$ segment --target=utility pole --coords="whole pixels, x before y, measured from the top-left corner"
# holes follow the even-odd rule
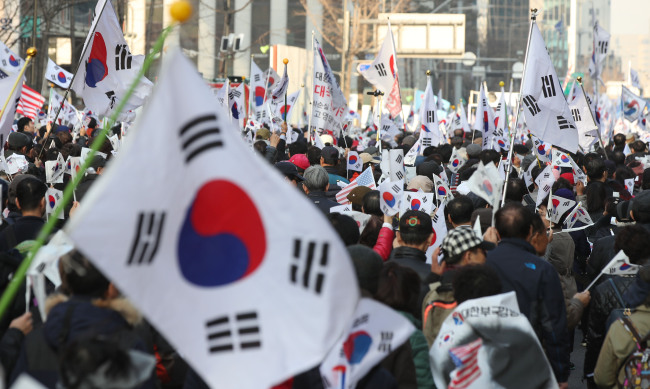
[[[342,90],[345,91],[345,83],[351,80],[346,80],[347,72],[347,53],[349,49],[349,39],[350,17],[350,13],[348,9],[349,4],[349,0],[343,0],[343,39],[341,61],[341,69],[340,84]]]

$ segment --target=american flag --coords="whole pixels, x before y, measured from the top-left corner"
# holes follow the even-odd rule
[[[451,374],[451,381],[447,389],[464,389],[471,385],[481,374],[478,364],[478,353],[482,345],[482,338],[476,340],[463,346],[450,349],[449,352],[452,359],[457,368]]]
[[[17,108],[16,112],[34,120],[43,105],[46,99],[36,91],[24,84],[22,87],[21,96]]]
[[[368,168],[349,184],[343,188],[336,194],[336,198],[337,202],[341,204],[345,204],[349,203],[347,196],[352,190],[358,186],[367,186],[372,190],[376,190],[376,186],[373,174],[372,175],[372,170],[369,166]]]

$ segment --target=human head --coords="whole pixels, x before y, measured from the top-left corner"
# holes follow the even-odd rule
[[[543,217],[536,213],[532,217],[532,225],[533,231],[529,240],[529,242],[534,248],[538,256],[543,256],[546,252],[546,250],[549,242],[548,237],[548,230],[542,218]]]
[[[466,151],[468,155],[468,158],[473,159],[478,159],[481,152],[481,146],[475,144],[471,144],[466,147]]]
[[[323,166],[335,166],[338,164],[339,154],[338,150],[332,146],[325,146],[321,151],[321,155],[320,164]]]
[[[646,145],[643,141],[639,140],[636,140],[630,145],[632,150],[636,153],[641,153],[645,151],[646,149]]]
[[[626,136],[623,134],[619,133],[619,134],[614,135],[613,139],[615,148],[620,148],[622,149],[625,145],[626,140]]]
[[[398,311],[402,311],[417,315],[419,309],[418,304],[421,280],[417,273],[411,269],[393,262],[385,262],[378,283],[378,289],[375,297],[379,301]]]
[[[348,246],[358,244],[359,240],[360,234],[358,226],[356,222],[352,217],[335,212],[327,214],[328,219],[341,238],[345,245]]]
[[[291,183],[293,186],[297,186],[298,182],[302,182],[304,180],[302,176],[298,173],[298,169],[294,164],[290,162],[282,161],[275,164],[276,169],[282,173],[287,181]]]
[[[643,227],[638,225],[628,225],[618,231],[616,235],[614,248],[615,252],[622,250],[628,257],[631,264],[643,264],[650,256],[647,250],[647,244],[650,240],[650,232]]]
[[[527,240],[532,232],[532,212],[525,208],[522,204],[514,203],[507,203],[497,211],[495,215],[495,226],[501,238],[517,238]]]
[[[637,194],[634,198],[632,204],[631,215],[636,222],[641,224],[650,223],[650,190],[644,190]]]
[[[294,155],[301,154],[305,154],[308,149],[307,142],[298,141],[292,143],[288,145],[289,155],[293,157]]]
[[[383,261],[380,255],[371,248],[360,244],[355,244],[347,247],[348,253],[350,254],[360,288],[367,291],[374,296],[377,292],[379,279],[382,271]]]
[[[468,227],[461,227],[450,230],[443,240],[441,246],[441,250],[444,256],[444,259],[447,265],[453,265],[464,266],[474,264],[481,264],[485,263],[486,257],[486,251],[495,247],[492,243],[484,241],[476,235],[472,228]]]
[[[606,177],[606,166],[603,160],[599,158],[595,158],[588,161],[586,165],[586,173],[588,177],[591,181],[604,181]]]
[[[505,202],[514,202],[521,203],[527,191],[524,180],[517,178],[509,178],[506,188]]]
[[[459,195],[450,201],[449,201],[445,209],[448,215],[448,220],[454,227],[465,224],[469,224],[471,222],[471,218],[474,208],[472,200],[467,196],[463,195]]]
[[[366,194],[371,191],[369,187],[363,186],[358,186],[353,189],[346,197],[347,199],[352,205],[353,210],[361,212],[362,211],[363,199]]]
[[[62,281],[62,286],[65,291],[74,296],[83,296],[102,299],[107,297],[110,282],[78,249],[74,249],[62,257],[59,262],[59,269]]]
[[[491,162],[497,167],[501,159],[501,155],[496,151],[491,149],[485,149],[487,150],[482,150],[479,154],[479,158],[481,162],[485,165],[489,165],[487,164]]]
[[[407,186],[407,190],[411,190],[416,191],[421,190],[426,193],[432,193],[433,189],[433,182],[430,178],[423,176],[414,176],[409,182]]]
[[[432,221],[429,215],[421,211],[408,210],[400,219],[399,226],[399,232],[397,232],[397,238],[400,243],[404,245],[426,249],[431,242],[433,232],[432,225]]]
[[[321,166],[315,165],[309,167],[305,172],[303,176],[304,180],[303,183],[303,187],[310,191],[326,191],[329,185],[329,176],[326,170]]]
[[[8,143],[9,149],[27,156],[33,145],[32,138],[28,135],[24,133],[18,132],[14,132],[9,134],[8,139]]]
[[[35,129],[34,123],[33,120],[27,117],[21,117],[17,122],[18,133],[19,132],[21,132],[34,133]]]
[[[289,160],[289,162],[293,163],[297,168],[299,173],[302,174],[310,165],[309,161],[306,155],[304,154],[293,154]]]
[[[453,294],[458,305],[468,300],[495,295],[501,293],[502,286],[498,276],[493,269],[486,265],[475,265],[471,266],[465,266],[457,270],[452,282]]]
[[[377,190],[372,190],[363,197],[362,206],[362,212],[371,215],[382,217],[383,213],[380,207],[380,192]]]
[[[41,215],[45,212],[45,194],[47,191],[47,187],[43,182],[32,176],[28,176],[19,183],[16,188],[16,204],[23,214],[24,215],[29,212],[34,212]]]
[[[310,165],[312,166],[317,165],[320,163],[321,155],[321,151],[318,147],[312,146],[308,149],[306,154]]]

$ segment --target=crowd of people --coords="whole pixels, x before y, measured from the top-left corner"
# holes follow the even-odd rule
[[[588,179],[586,184],[578,179],[572,167],[556,167],[551,195],[583,203],[594,224],[563,228],[570,209],[553,222],[547,217],[548,197],[539,202],[537,182],[527,186],[523,174],[531,170],[533,183],[546,167],[533,152],[532,141],[515,145],[503,203],[496,209],[476,193],[460,189],[481,165],[499,165],[509,153],[481,148],[481,134],[455,130],[443,145],[426,147],[414,162],[415,175],[404,183],[404,191],[432,193],[437,205],[445,204],[446,234],[437,248],[428,250],[437,239],[431,213],[410,209],[392,216],[382,212],[380,191],[362,184],[353,188],[342,201],[335,196],[361,173],[347,170],[347,154],[358,151],[363,170],[370,169],[377,183],[386,177],[381,168],[381,151],[396,146],[407,154],[417,141],[417,135],[398,135],[390,142],[377,142],[372,126],[353,136],[322,136],[323,148],[316,147],[305,130],[283,126],[276,133],[264,127],[256,131],[252,151],[277,168],[284,178],[324,213],[350,253],[362,295],[383,303],[407,318],[417,328],[406,343],[394,350],[356,386],[360,388],[431,388],[450,385],[449,373],[431,360],[430,349],[441,336],[441,328],[458,306],[473,299],[514,292],[520,313],[526,317],[537,338],[526,341],[541,346],[553,376],[539,382],[542,388],[550,382],[566,389],[570,374],[581,374],[586,388],[638,385],[629,381],[636,374],[626,367],[631,354],[645,350],[645,335],[650,333],[650,268],[643,267],[650,256],[645,248],[650,236],[650,169],[646,169],[647,144],[632,137],[617,133],[608,146],[593,152],[569,154]],[[60,287],[49,286],[44,318],[36,302],[17,297],[0,322],[0,361],[7,386],[26,373],[47,387],[88,388],[136,387],[201,388],[208,386],[156,330],[82,252],[74,250],[59,259]],[[97,123],[93,120],[78,134],[63,126],[36,130],[33,121],[22,117],[6,142],[4,155],[22,154],[30,164],[22,173],[2,176],[2,223],[0,227],[0,288],[4,290],[44,224],[48,186],[62,190],[71,177],[65,174],[63,183],[46,184],[44,162],[77,157],[95,138]],[[75,194],[76,201],[65,209],[65,218],[58,223],[61,228],[113,158],[111,142],[107,138],[100,150],[106,157],[96,155]],[[317,366],[278,385],[282,388],[324,388]],[[620,250],[639,271],[635,274],[598,276]],[[574,339],[577,335],[585,353],[584,371],[575,371],[572,358]],[[442,197],[434,191],[434,182],[443,176],[454,195]],[[448,168],[454,151],[467,161],[456,173]],[[351,205],[349,211],[334,211],[342,203]],[[523,374],[514,364],[508,374]],[[366,215],[362,224],[354,215]],[[119,126],[112,133],[122,135]],[[634,178],[633,188],[625,184]]]

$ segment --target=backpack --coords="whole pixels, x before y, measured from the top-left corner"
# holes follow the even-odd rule
[[[623,316],[620,320],[623,326],[630,334],[635,343],[636,348],[625,358],[624,362],[620,365],[618,370],[619,376],[623,373],[623,382],[618,382],[619,388],[640,388],[645,389],[650,388],[650,368],[649,364],[650,356],[650,350],[647,346],[650,339],[650,332],[643,337],[640,336],[638,331],[628,316]]]
[[[422,309],[423,327],[423,332],[430,348],[433,344],[445,319],[451,314],[456,307],[457,303],[454,297],[451,285],[444,285],[439,281],[430,285],[430,290],[426,295],[423,301]]]

